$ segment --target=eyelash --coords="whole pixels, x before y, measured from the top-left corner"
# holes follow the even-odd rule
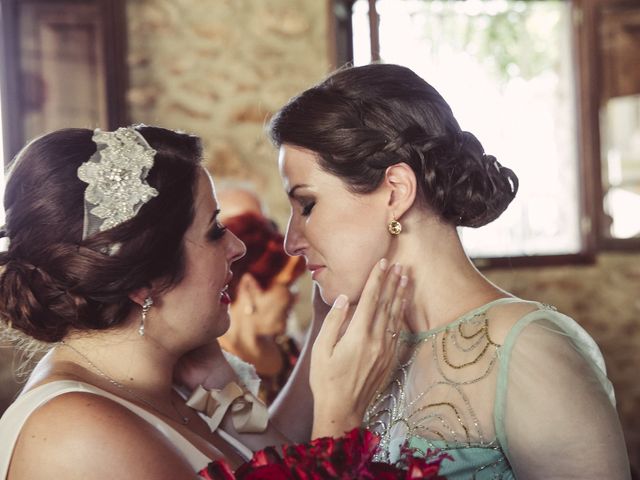
[[[217,222],[216,223],[207,234],[208,239],[212,241],[218,240],[224,236],[227,230],[227,227],[226,227],[221,224]]]
[[[309,216],[312,210],[316,203],[317,202],[313,201],[303,205],[302,211],[301,214],[303,216]]]

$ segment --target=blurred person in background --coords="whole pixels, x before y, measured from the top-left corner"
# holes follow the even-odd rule
[[[259,397],[267,404],[272,403],[292,372],[300,353],[298,346],[287,333],[288,321],[297,298],[294,288],[295,282],[305,269],[304,260],[299,257],[289,257],[283,249],[283,237],[274,222],[265,216],[263,207],[257,195],[248,188],[236,187],[221,190],[220,194],[221,218],[227,228],[247,245],[247,255],[236,263],[233,278],[228,287],[232,302],[230,310],[233,321],[231,327],[219,340],[223,349],[254,365],[261,380]]]

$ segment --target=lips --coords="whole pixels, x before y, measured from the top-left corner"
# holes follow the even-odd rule
[[[230,272],[226,280],[226,283],[224,287],[220,292],[220,303],[225,304],[223,305],[228,305],[231,303],[231,299],[229,294],[228,292],[229,284],[233,276],[234,275]]]
[[[319,275],[321,271],[323,271],[325,267],[322,265],[313,264],[309,264],[308,266],[307,264],[307,269],[311,272],[311,276],[313,280],[316,280],[317,276]]]
[[[222,291],[220,293],[220,302],[225,305],[229,305],[231,303],[231,299],[230,296],[228,292],[228,285],[226,285]]]

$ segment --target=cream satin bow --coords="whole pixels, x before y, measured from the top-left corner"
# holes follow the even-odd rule
[[[230,382],[221,390],[214,389],[208,390],[199,385],[186,403],[190,407],[204,414],[204,419],[212,432],[217,429],[228,409],[231,408],[232,419],[234,427],[238,433],[257,433],[262,432],[266,429],[269,417],[267,407],[257,398],[234,382]]]

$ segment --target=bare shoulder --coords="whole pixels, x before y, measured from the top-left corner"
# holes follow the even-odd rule
[[[142,478],[167,479],[193,479],[195,474],[181,454],[150,424],[123,406],[107,398],[84,392],[71,392],[56,397],[33,412],[23,427],[15,447],[8,478],[10,480],[63,478],[71,480],[89,478],[134,479]]]
[[[526,315],[532,312],[539,310],[539,304],[524,301],[495,305],[487,311],[488,327],[491,338],[496,344],[503,345],[510,331],[517,322]]]

